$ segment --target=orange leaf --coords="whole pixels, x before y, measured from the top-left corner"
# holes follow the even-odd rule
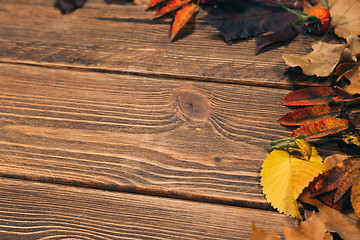
[[[348,129],[349,121],[345,119],[335,118],[326,118],[319,121],[314,122],[304,125],[293,131],[293,133],[289,136],[291,137],[295,137],[303,134],[307,135],[306,139],[318,138],[337,133],[345,130]]]
[[[170,40],[173,41],[175,37],[178,33],[198,10],[198,5],[193,3],[189,3],[191,4],[184,5],[181,9],[176,12],[174,19],[174,21],[172,25],[170,33],[171,33]]]
[[[146,8],[146,10],[147,10],[160,4],[161,3],[168,1],[169,0],[151,0]]]
[[[193,0],[170,0],[169,2],[156,13],[153,19],[159,18],[178,9],[192,1]]]
[[[328,104],[323,104],[321,105],[317,105],[304,108],[294,111],[283,116],[278,120],[280,124],[284,125],[285,126],[298,126],[311,123],[312,122],[316,121],[329,117],[336,117],[340,115],[341,111],[341,110],[340,106],[331,106]]]
[[[307,88],[301,89],[290,93],[286,95],[282,101],[283,105],[290,106],[302,106],[317,105],[327,103],[331,101],[340,101],[352,98],[349,94],[344,94],[344,91],[339,89],[335,89],[331,87],[309,87]]]

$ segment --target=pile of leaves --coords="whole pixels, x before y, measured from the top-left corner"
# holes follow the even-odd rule
[[[287,73],[294,82],[303,87],[286,95],[282,100],[282,104],[296,109],[280,118],[279,123],[285,126],[296,127],[288,138],[276,140],[271,143],[273,150],[264,161],[261,172],[261,183],[266,200],[278,211],[294,218],[302,220],[298,229],[289,229],[284,227],[285,239],[334,239],[331,233],[335,233],[343,239],[360,239],[360,66],[360,0],[350,1],[330,1],[330,10],[335,34],[345,39],[343,43],[334,44],[321,41],[312,44],[313,51],[306,55],[283,54],[283,58],[289,67]],[[353,150],[351,155],[334,155],[322,160],[315,148],[316,144],[324,146],[336,142],[347,145]],[[265,233],[254,225],[252,239],[278,239],[276,233]],[[306,211],[310,206],[318,211],[310,214]],[[303,203],[303,214],[299,209],[299,203]],[[357,21],[357,26],[353,27],[353,21]],[[352,217],[344,213],[353,212]]]

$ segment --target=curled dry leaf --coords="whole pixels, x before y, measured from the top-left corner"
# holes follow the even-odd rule
[[[332,240],[333,238],[331,234],[326,229],[325,225],[317,215],[313,212],[312,216],[305,221],[300,222],[300,226],[296,229],[292,229],[284,226],[284,231],[285,239],[288,240]]]
[[[360,61],[358,61],[357,65],[352,69],[343,75],[350,80],[351,84],[345,88],[348,93],[353,94],[360,94]]]
[[[335,34],[342,38],[346,38],[351,35],[355,35],[356,36],[360,35],[360,0],[329,0],[329,9],[334,27]]]
[[[258,239],[265,240],[277,240],[279,239],[275,230],[271,232],[267,232],[260,229],[254,224],[256,223],[252,223],[252,233],[250,237],[250,240],[260,240]]]
[[[318,175],[324,171],[322,159],[313,146],[310,159],[308,161],[299,156],[284,150],[273,150],[267,157],[263,163],[261,173],[261,184],[263,187],[263,191],[269,203],[280,212],[292,217],[302,219],[296,201],[303,189]]]
[[[340,60],[341,55],[344,50],[346,46],[345,44],[332,44],[319,41],[312,44],[313,51],[308,54],[304,56],[300,56],[291,54],[283,54],[282,57],[286,62],[287,66],[294,67],[300,66],[305,74],[310,76],[313,75],[324,77],[329,76],[333,71],[336,66]]]

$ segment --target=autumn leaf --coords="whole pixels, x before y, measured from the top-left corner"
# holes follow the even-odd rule
[[[360,219],[360,178],[359,178],[355,180],[352,186],[351,197],[351,203],[355,212],[355,213]]]
[[[351,35],[355,35],[356,36],[360,35],[360,0],[329,0],[329,9],[334,27],[335,34],[342,38],[346,38]]]
[[[295,137],[301,135],[306,135],[308,136],[304,139],[306,140],[316,138],[320,138],[326,136],[331,135],[347,130],[349,127],[349,121],[345,119],[337,118],[326,118],[315,122],[311,122],[308,124],[303,125],[300,127],[294,130],[290,135],[290,137]]]
[[[276,1],[268,0],[264,1],[256,0],[248,0],[246,1],[219,1],[213,9],[208,14],[204,19],[206,21],[211,25],[219,30],[224,36],[226,41],[237,39],[240,39],[258,36],[257,43],[256,52],[258,52],[264,47],[275,42],[285,41],[291,38],[301,31],[301,28],[292,24],[296,20],[296,16],[283,10],[278,3],[282,3],[286,6],[298,10],[302,10],[302,1],[296,0],[291,1],[287,0]]]
[[[321,194],[335,190],[335,194],[334,196],[333,203],[335,203],[341,199],[344,195],[351,187],[355,180],[359,179],[360,175],[360,157],[348,157],[337,165],[324,173],[320,175],[314,180],[315,186],[314,192],[313,192],[312,196],[315,197]]]
[[[339,234],[342,239],[347,240],[360,240],[360,219],[353,218],[348,215],[350,214],[344,214],[337,210],[331,208],[322,203],[316,199],[311,198],[309,191],[305,190],[298,199],[303,202],[317,207],[319,211],[314,214],[320,221],[324,223],[325,227],[328,232],[333,232]]]
[[[313,147],[311,158],[307,161],[295,154],[284,150],[274,150],[270,153],[262,164],[261,177],[261,184],[267,200],[272,206],[280,212],[292,217],[301,219],[301,217],[296,200],[305,187],[319,174],[323,172],[324,168],[323,167],[322,159]]]
[[[167,1],[169,0],[150,0],[150,1],[146,9],[147,10],[158,5]]]
[[[198,10],[198,5],[197,5],[193,3],[188,3],[190,4],[185,5],[179,10],[176,13],[174,17],[174,21],[172,25],[170,33],[171,33],[170,40],[173,41],[177,35],[178,33],[185,25]]]
[[[285,226],[283,227],[284,229],[285,240],[332,240],[333,238],[331,234],[327,230],[324,223],[321,220],[314,212],[312,216],[305,221],[302,221],[297,229],[292,229]]]
[[[336,105],[323,104],[321,105],[317,105],[304,108],[294,111],[283,116],[278,120],[280,124],[284,125],[285,126],[298,126],[308,124],[315,121],[321,120],[328,117],[333,118],[339,116],[341,112],[341,107]]]
[[[300,89],[289,93],[282,99],[282,104],[286,106],[304,106],[319,105],[331,102],[332,101],[340,101],[353,99],[353,97],[339,88],[325,87],[307,87],[309,88]]]
[[[350,79],[351,84],[345,88],[347,92],[348,92],[351,94],[360,94],[360,60],[355,67],[345,74],[344,75],[349,81]]]
[[[287,65],[291,67],[297,67],[297,66],[301,67],[304,73],[305,74],[310,76],[313,75],[325,77],[330,75],[333,71],[340,60],[341,55],[344,50],[346,46],[345,44],[333,44],[320,41],[312,44],[313,51],[308,54],[304,56],[297,55],[291,54],[283,54],[282,57],[286,62]]]
[[[252,233],[250,237],[250,240],[277,240],[279,239],[275,230],[271,232],[267,232],[260,229],[254,224],[256,223],[252,223]]]
[[[155,15],[153,18],[154,19],[159,18],[167,14],[179,9],[185,5],[192,1],[193,0],[170,0],[170,1],[166,3],[166,5],[159,10]]]
[[[60,9],[62,14],[70,13],[71,12],[77,9],[82,7],[85,4],[86,0],[59,0]]]

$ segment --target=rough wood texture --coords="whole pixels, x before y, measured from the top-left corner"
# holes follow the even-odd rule
[[[73,187],[0,178],[0,233],[1,239],[103,239],[249,239],[252,221],[263,229],[269,231],[276,230],[282,234],[282,225],[294,227],[294,221],[284,216],[274,212],[236,207],[154,197]]]
[[[83,72],[6,64],[0,64],[1,79],[0,108],[0,175],[46,181],[139,192],[213,201],[223,201],[234,204],[265,204],[259,183],[259,173],[261,164],[269,151],[269,142],[274,139],[286,137],[290,132],[279,125],[276,120],[288,110],[279,104],[281,98],[287,92],[283,90],[213,83],[167,80],[111,74]]]
[[[153,75],[172,76],[179,78],[190,78],[211,81],[243,83],[253,85],[263,85],[291,87],[283,73],[285,68],[284,62],[281,58],[281,54],[294,52],[301,53],[307,52],[311,49],[309,44],[313,39],[307,36],[298,36],[291,44],[254,56],[255,41],[253,39],[241,41],[234,44],[226,44],[217,30],[199,20],[194,31],[189,36],[171,43],[168,38],[171,19],[151,21],[154,11],[145,11],[144,4],[131,5],[105,4],[103,0],[89,0],[84,7],[69,15],[61,15],[60,11],[54,7],[54,1],[44,0],[26,1],[1,0],[0,5],[0,21],[2,26],[0,30],[0,62],[22,62],[44,65],[92,68]]]

